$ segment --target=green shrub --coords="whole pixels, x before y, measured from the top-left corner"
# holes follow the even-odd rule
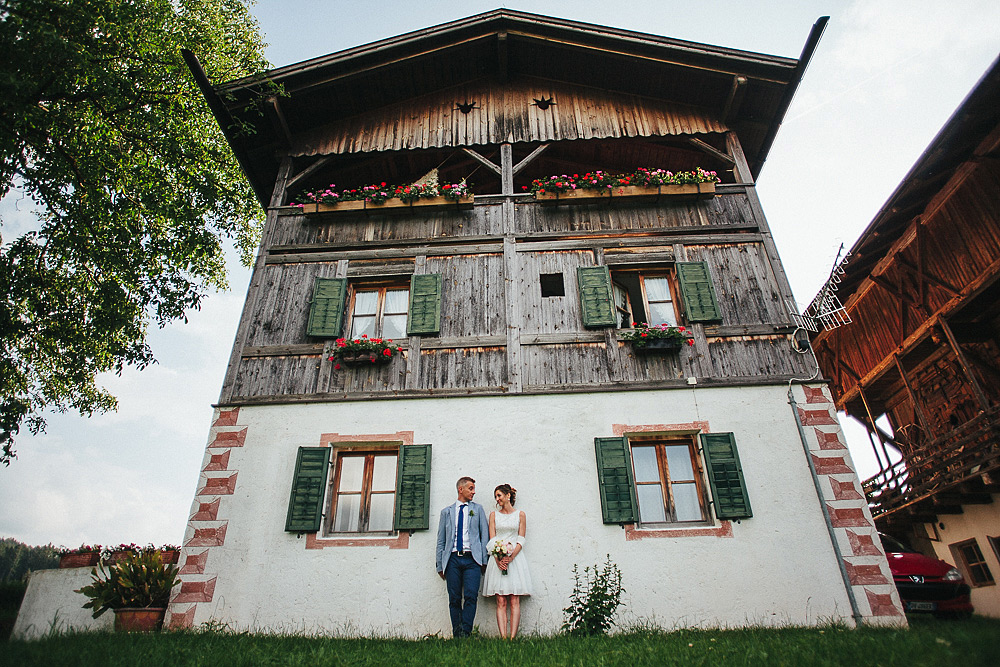
[[[129,552],[123,559],[105,569],[105,565],[101,564],[92,571],[93,583],[76,590],[91,599],[83,607],[92,610],[95,619],[109,609],[160,607],[166,607],[172,589],[178,582],[176,578],[178,570],[174,565],[164,565],[159,551]]]
[[[608,556],[602,568],[599,564],[584,568],[582,578],[575,563],[573,568],[574,586],[570,599],[570,605],[563,610],[566,620],[561,628],[570,635],[581,636],[605,635],[615,623],[614,618],[618,609],[622,605],[621,596],[625,592],[621,585],[621,572]]]

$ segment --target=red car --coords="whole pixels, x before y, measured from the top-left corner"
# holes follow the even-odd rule
[[[930,612],[938,616],[949,616],[966,617],[972,615],[973,609],[970,599],[970,588],[965,582],[959,570],[942,560],[927,557],[908,547],[892,537],[879,533],[896,586],[906,612]]]

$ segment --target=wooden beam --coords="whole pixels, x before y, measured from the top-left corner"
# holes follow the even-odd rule
[[[935,431],[930,426],[926,418],[917,396],[912,388],[898,352],[895,352],[893,357],[903,383],[914,409],[914,411],[920,424],[924,431],[930,435],[933,440],[936,436]]]
[[[508,141],[501,144],[500,148],[501,160],[501,191],[503,195],[514,195],[513,184],[512,144]]]
[[[520,161],[517,165],[512,168],[512,174],[515,175],[523,169],[548,148],[550,144],[543,144],[539,146],[527,156]]]
[[[498,175],[502,175],[502,168],[481,155],[477,152],[471,149],[463,147],[462,150],[473,158],[478,162]]]
[[[728,154],[718,150],[702,140],[695,137],[687,137],[687,143],[731,166],[735,165],[736,161]]]
[[[291,189],[296,183],[310,175],[330,162],[333,158],[333,156],[323,156],[294,176],[289,179],[286,185],[286,189]]]
[[[946,319],[941,317],[940,324],[942,329],[968,381],[971,388],[979,403],[982,410],[988,410],[990,405],[983,391],[957,341]]]
[[[738,114],[747,89],[747,77],[740,75],[735,75],[733,79],[731,88],[721,114],[722,121],[728,125],[732,117]]]
[[[276,96],[271,96],[268,100],[271,110],[274,115],[274,123],[280,131],[280,135],[284,137],[286,147],[292,146],[292,135],[290,131],[285,117]]]
[[[953,296],[957,295],[961,292],[953,286],[921,269],[919,265],[915,266],[900,256],[896,256],[897,263],[908,270],[918,278],[931,284],[947,292]],[[924,302],[927,295],[923,295]]]

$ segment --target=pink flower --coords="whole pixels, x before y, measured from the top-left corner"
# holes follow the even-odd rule
[[[339,370],[341,369],[341,365],[339,363],[337,364],[336,364],[334,368],[337,370]]]

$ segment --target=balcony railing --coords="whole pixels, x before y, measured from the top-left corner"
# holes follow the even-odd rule
[[[1000,468],[1000,405],[986,411],[946,434],[928,442],[895,465],[864,481],[863,486],[873,517],[877,519],[920,502],[961,483]]]

